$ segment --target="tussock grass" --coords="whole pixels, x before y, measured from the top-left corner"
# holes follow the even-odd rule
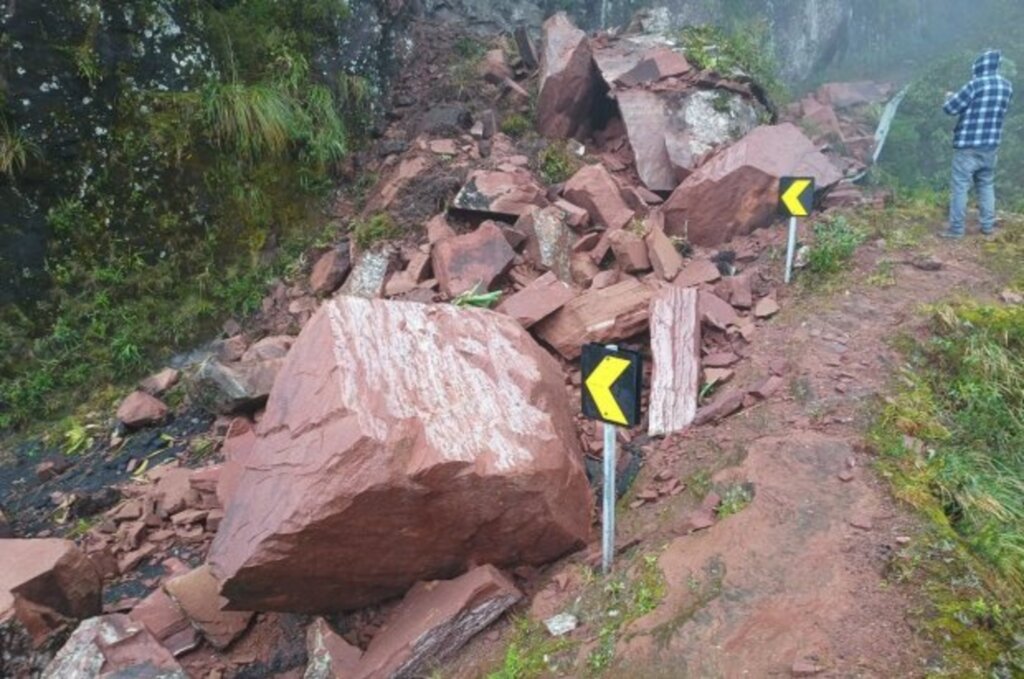
[[[1024,671],[1024,644],[1019,631],[1024,628],[1024,359],[1024,308],[992,306],[971,302],[942,305],[932,310],[931,338],[911,346],[899,393],[887,401],[871,437],[882,454],[881,468],[891,481],[896,495],[921,510],[931,521],[936,536],[927,547],[946,551],[942,561],[920,566],[927,578],[929,595],[936,609],[929,625],[940,634],[958,671],[996,676],[1020,676]]]
[[[220,148],[235,150],[250,159],[283,155],[293,139],[300,137],[308,123],[296,101],[280,88],[267,84],[215,83],[206,87],[202,98],[203,116],[209,135]]]
[[[40,148],[20,130],[12,126],[6,119],[0,118],[0,174],[13,177],[24,170],[30,159],[40,157]]]

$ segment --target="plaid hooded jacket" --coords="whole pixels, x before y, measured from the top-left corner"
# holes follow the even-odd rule
[[[945,103],[944,110],[947,114],[960,116],[955,128],[953,145],[955,149],[988,148],[997,147],[1001,141],[1006,113],[1013,95],[1013,88],[1010,82],[998,73],[1002,54],[994,49],[982,54],[974,63],[972,80]]]

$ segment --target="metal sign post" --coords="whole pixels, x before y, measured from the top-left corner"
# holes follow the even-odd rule
[[[614,554],[615,534],[616,473],[617,457],[617,428],[635,426],[640,421],[640,397],[642,377],[642,359],[638,353],[619,349],[616,345],[603,346],[598,344],[588,344],[583,349],[581,360],[584,386],[582,408],[584,416],[604,423],[602,511],[602,571],[606,574],[611,571]]]
[[[605,422],[604,427],[603,474],[603,502],[602,525],[602,572],[606,574],[610,573],[612,566],[614,553],[615,531],[616,473],[617,454],[616,445],[616,427]]]
[[[788,284],[791,282],[795,253],[798,224],[796,216],[791,216],[789,222],[788,241],[786,261],[785,278],[785,283]]]
[[[797,217],[807,217],[813,208],[815,189],[815,181],[813,177],[782,177],[780,181],[779,200],[779,212],[789,217],[789,225],[785,277],[786,285],[791,282],[795,256],[797,231],[798,226]]]

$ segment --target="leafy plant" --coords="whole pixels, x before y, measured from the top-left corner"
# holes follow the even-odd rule
[[[845,216],[839,215],[814,225],[813,230],[815,239],[808,256],[807,269],[810,273],[822,277],[833,275],[841,271],[852,258],[858,246],[865,241],[866,236],[864,232],[850,223]]]
[[[473,290],[462,294],[452,300],[452,304],[459,307],[471,306],[481,308],[491,308],[499,302],[502,295],[502,291],[484,292],[479,292],[479,286]]]
[[[716,512],[721,519],[735,514],[743,510],[753,499],[753,492],[751,487],[747,484],[733,484],[726,488],[722,494],[721,502]]]

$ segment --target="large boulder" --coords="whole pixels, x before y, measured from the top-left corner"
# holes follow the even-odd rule
[[[231,609],[325,612],[353,609],[402,594],[417,581],[455,576],[479,562],[507,566],[545,563],[585,543],[589,533],[592,500],[580,459],[572,412],[559,366],[513,319],[486,311],[342,297],[325,303],[299,336],[277,381],[210,553],[209,560]]]
[[[542,53],[540,89],[537,105],[537,118],[539,131],[546,136],[556,138],[570,137],[584,134],[589,129],[589,120],[597,93],[598,78],[585,32],[577,28],[564,12],[558,12],[543,24],[543,49]]]
[[[667,233],[687,238],[693,245],[714,246],[772,224],[777,214],[779,179],[784,176],[813,176],[819,189],[839,182],[843,178],[840,172],[794,124],[759,127],[734,145],[721,152],[687,178],[672,194],[663,207]]]

